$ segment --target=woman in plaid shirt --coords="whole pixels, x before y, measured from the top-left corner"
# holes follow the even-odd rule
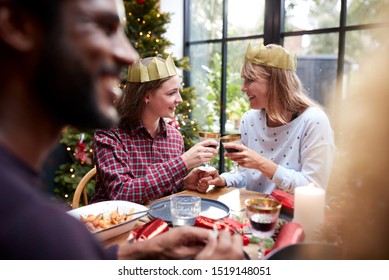
[[[91,200],[93,202],[108,200],[125,200],[142,204],[177,192],[186,189],[196,190],[203,193],[207,189],[198,187],[198,180],[207,174],[195,167],[210,161],[211,157],[217,154],[217,150],[206,146],[215,146],[219,144],[214,140],[200,141],[185,153],[183,137],[178,130],[165,122],[163,118],[174,118],[176,108],[182,101],[180,93],[180,83],[173,60],[170,56],[165,60],[159,56],[146,58],[129,67],[128,78],[123,95],[117,105],[120,121],[118,127],[110,130],[96,130],[95,136],[94,158],[97,170],[95,194]]]

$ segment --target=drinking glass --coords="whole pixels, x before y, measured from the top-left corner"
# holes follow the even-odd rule
[[[275,229],[279,216],[281,207],[281,203],[273,199],[266,197],[257,197],[253,198],[245,199],[245,205],[247,209],[247,215],[250,222],[253,236],[259,237],[259,245],[258,258],[262,259],[266,250],[265,245],[265,239],[273,236]]]
[[[241,144],[241,134],[230,134],[220,137],[220,142],[223,143],[236,143]],[[233,169],[229,172],[231,173],[235,173],[239,172],[239,167],[238,163],[234,162],[233,163]],[[225,148],[225,150],[229,153],[239,152],[239,150],[232,148]]]
[[[199,215],[201,211],[201,198],[196,196],[188,195],[175,195],[170,198],[170,206],[172,219],[172,223],[174,227],[181,226],[186,226],[186,225],[190,226],[194,225],[196,219]]]
[[[213,139],[217,141],[219,144],[220,134],[221,133],[207,132],[199,132],[199,139],[200,141],[204,141],[209,139]],[[208,162],[204,164],[205,169],[208,169],[210,166],[210,162]],[[206,147],[208,147],[212,148],[217,149],[218,146],[210,145]]]

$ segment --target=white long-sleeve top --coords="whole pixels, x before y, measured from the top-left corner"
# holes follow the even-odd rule
[[[268,178],[259,171],[255,169],[249,169],[240,167],[240,172],[235,175],[227,172],[220,175],[226,179],[227,186],[233,186],[270,194],[276,188],[293,193],[295,187],[306,185],[312,183],[319,187],[326,189],[331,171],[335,151],[334,136],[328,117],[320,108],[309,107],[299,116],[289,123],[278,127],[268,127],[266,123],[266,114],[265,110],[249,110],[242,117],[240,128],[240,132],[242,136],[242,144],[257,152],[262,156],[273,161],[278,167],[272,179]]]

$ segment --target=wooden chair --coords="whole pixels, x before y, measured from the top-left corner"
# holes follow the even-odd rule
[[[88,199],[86,190],[86,186],[89,181],[96,173],[96,167],[94,167],[86,174],[84,176],[81,180],[77,186],[73,196],[72,205],[72,209],[78,208],[80,202],[81,196],[82,194],[84,206],[85,205],[88,205]]]

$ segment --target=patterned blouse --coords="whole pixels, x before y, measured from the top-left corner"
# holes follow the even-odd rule
[[[181,157],[184,150],[184,144],[182,136],[178,130],[167,124],[161,118],[160,125],[160,133],[153,139],[141,122],[130,128],[116,128],[109,130],[96,130],[94,137],[94,159],[97,169],[95,193],[91,200],[91,203],[99,201],[110,200],[125,200],[141,204],[145,204],[151,201],[177,192],[182,189],[182,180],[188,174],[188,170]]]
[[[265,193],[270,193],[277,188],[293,193],[295,187],[306,185],[312,183],[319,187],[326,189],[331,171],[335,150],[333,130],[326,115],[320,108],[310,107],[305,110],[301,115],[289,123],[278,127],[268,127],[266,123],[266,114],[264,110],[250,110],[243,115],[240,128],[242,136],[242,144],[254,150],[262,156],[278,164],[278,167],[272,179],[268,178],[259,171],[255,169],[240,168],[239,174],[222,173],[227,182],[227,186],[233,185],[238,187]]]

